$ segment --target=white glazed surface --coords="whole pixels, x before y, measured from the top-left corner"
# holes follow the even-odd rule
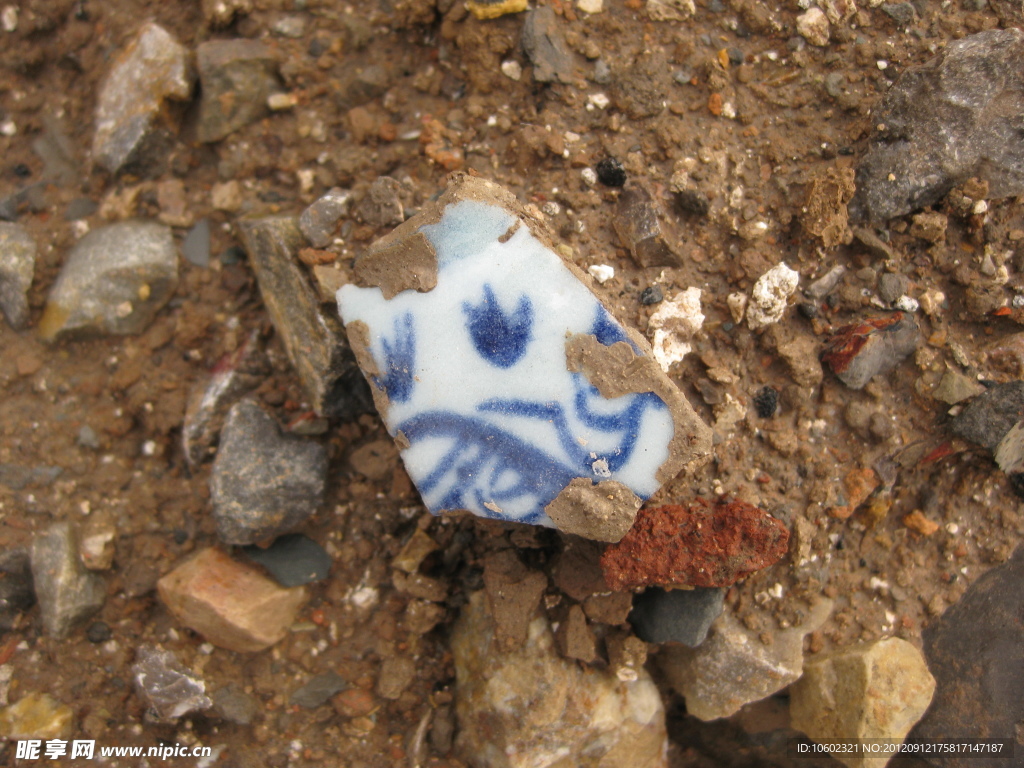
[[[431,512],[462,507],[484,517],[552,525],[543,509],[573,477],[620,481],[644,499],[659,487],[655,474],[668,455],[674,425],[667,407],[652,393],[605,400],[582,376],[566,370],[565,342],[568,335],[594,333],[605,343],[627,339],[620,326],[553,252],[520,225],[505,242],[498,241],[518,220],[501,207],[471,200],[448,204],[440,222],[420,227],[438,254],[438,285],[426,294],[407,289],[387,301],[379,288],[342,287],[336,296],[344,323],[361,321],[369,328],[370,352],[383,376],[370,384],[388,391],[387,427],[393,436],[401,430],[412,445],[401,453],[407,469]],[[603,417],[622,417],[619,424],[600,423]]]

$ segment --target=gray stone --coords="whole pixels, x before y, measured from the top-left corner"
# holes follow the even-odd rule
[[[573,82],[574,69],[573,58],[563,38],[556,15],[551,7],[541,6],[527,12],[522,30],[521,43],[524,52],[533,65],[533,78],[536,82],[545,83],[557,82],[567,84]]]
[[[763,699],[799,679],[803,669],[803,637],[821,626],[832,611],[832,601],[823,600],[814,606],[806,620],[798,627],[776,632],[770,646],[748,631],[731,613],[725,613],[715,621],[706,640],[696,650],[680,645],[667,646],[658,655],[658,663],[668,683],[685,697],[688,713],[704,721],[730,716],[746,704]]]
[[[25,549],[9,550],[0,554],[0,636],[14,628],[20,615],[35,603],[29,554]]]
[[[65,337],[102,333],[119,334],[136,334],[142,332],[175,292],[178,279],[178,256],[170,228],[153,221],[132,220],[106,226],[90,232],[72,248],[51,291],[39,328],[40,336],[48,342]]]
[[[886,272],[879,276],[878,281],[878,293],[883,302],[891,306],[900,298],[907,293],[909,286],[909,280],[905,275]]]
[[[94,450],[98,450],[100,447],[99,437],[93,428],[86,424],[81,427],[78,434],[76,442],[80,446]]]
[[[187,234],[182,243],[182,253],[189,262],[200,267],[209,267],[211,253],[210,226],[209,220],[204,218],[199,221]]]
[[[137,693],[155,713],[160,720],[173,721],[190,712],[203,710],[212,706],[213,702],[206,695],[205,681],[183,665],[172,652],[154,646],[142,646],[137,653],[136,660],[131,669]]]
[[[856,193],[848,208],[855,219],[880,222],[935,203],[953,187],[975,176],[987,182],[992,199],[1024,193],[1024,147],[1018,138],[1024,125],[1024,72],[1019,65],[1024,53],[1024,31],[1013,29],[983,31],[952,43],[940,54],[923,65],[906,70],[873,111],[871,145],[856,169]]]
[[[891,18],[899,27],[904,28],[908,27],[915,21],[917,14],[913,4],[909,2],[893,3],[882,5],[883,12]]]
[[[980,577],[950,609],[924,630],[924,653],[937,683],[933,703],[908,738],[935,741],[957,734],[1015,739],[1015,761],[1019,761],[1023,744],[1021,726],[1024,720],[1024,620],[1024,546],[1019,546],[1009,560]],[[994,760],[990,757],[963,754],[933,760],[934,764],[949,768],[986,768],[996,763],[1009,765],[1011,761]]]
[[[299,219],[299,227],[310,243],[317,248],[324,248],[332,242],[338,222],[347,212],[351,199],[351,195],[349,191],[338,188],[332,188],[307,208],[301,215]]]
[[[212,449],[230,407],[245,394],[258,386],[270,369],[260,344],[258,331],[254,331],[232,352],[225,355],[214,367],[208,376],[198,381],[192,389],[186,409],[182,430],[182,445],[186,459],[190,466],[194,467],[213,454]]]
[[[283,434],[274,419],[252,400],[242,400],[232,407],[225,422],[210,481],[218,537],[227,544],[251,544],[286,532],[300,524],[313,514],[323,499],[327,468],[327,452],[322,445],[310,439]]]
[[[917,349],[921,336],[919,328],[912,316],[896,313],[892,317],[873,319],[851,324],[840,329],[833,335],[821,357],[822,361],[828,364],[839,380],[852,389],[861,389],[876,376],[883,375],[892,370]]]
[[[81,175],[74,145],[68,137],[66,127],[62,119],[49,114],[44,114],[42,119],[43,125],[43,132],[33,140],[31,146],[33,151],[43,162],[44,166],[42,177],[45,181],[64,186],[72,186]]]
[[[472,593],[452,632],[451,645],[456,675],[456,711],[460,727],[455,751],[476,768],[525,768],[535,766],[569,765],[584,768],[664,768],[667,744],[664,709],[658,690],[644,668],[637,668],[634,680],[620,680],[613,672],[580,666],[577,662],[560,658],[548,620],[538,614],[530,621],[526,645],[511,652],[495,641],[495,626],[487,608],[488,601],[483,592]]]
[[[64,214],[65,221],[76,221],[86,219],[98,210],[98,203],[88,198],[81,197],[73,200],[68,204]]]
[[[950,405],[981,395],[988,390],[976,379],[965,375],[955,370],[947,370],[932,394],[934,398]]]
[[[43,465],[30,467],[5,463],[0,463],[0,484],[16,491],[20,491],[29,486],[48,486],[61,475],[64,470],[60,467]]]
[[[1000,384],[975,397],[951,422],[951,431],[957,436],[993,451],[1014,425],[1024,417],[1024,381],[1018,380]]]
[[[315,676],[299,688],[293,692],[290,698],[290,704],[298,705],[308,709],[313,709],[327,702],[331,697],[347,688],[348,684],[345,679],[333,671],[329,671]]]
[[[215,691],[212,696],[213,707],[217,714],[227,721],[238,725],[247,726],[251,724],[259,710],[259,706],[255,699],[233,685],[229,685]]]
[[[65,522],[52,525],[48,530],[35,536],[31,546],[31,572],[45,632],[59,640],[65,638],[75,626],[95,614],[102,608],[106,595],[105,583],[101,577],[87,570],[79,558],[78,534],[73,525]]]
[[[637,263],[642,267],[667,266],[679,263],[666,240],[662,225],[659,207],[648,189],[642,185],[633,185],[623,189],[617,202],[612,223],[622,245],[628,249]]]
[[[322,311],[318,294],[297,262],[297,254],[306,242],[292,217],[269,217],[239,222],[239,229],[270,318],[317,412],[326,417],[351,417],[374,410],[369,389],[347,344],[346,336],[336,313]]]
[[[338,94],[338,105],[340,109],[346,111],[355,107],[363,105],[380,97],[387,91],[391,80],[387,70],[381,65],[372,64],[364,68],[347,70],[340,80]]]
[[[262,116],[268,111],[267,98],[281,90],[276,76],[277,64],[269,47],[255,40],[237,39],[233,40],[214,40],[201,43],[197,49],[197,63],[202,90],[200,101],[197,132],[200,141],[206,143],[218,141]]]
[[[27,325],[29,317],[27,294],[32,282],[36,253],[36,244],[27,231],[19,224],[0,222],[0,308],[10,325],[17,330],[23,329]]]
[[[361,220],[372,226],[379,227],[387,227],[401,224],[404,220],[404,209],[399,194],[402,185],[396,180],[387,176],[380,176],[372,183],[367,193],[359,205],[358,212]]]
[[[152,159],[152,152],[174,128],[167,123],[166,101],[172,100],[186,101],[190,96],[194,79],[188,50],[157,24],[151,22],[143,25],[131,42],[117,55],[101,88],[97,102],[92,152],[94,161],[113,174],[127,165],[147,165]]]
[[[649,588],[635,598],[629,620],[639,638],[650,643],[678,642],[691,647],[697,647],[704,641],[712,623],[722,613],[725,588],[698,588],[690,590],[663,590],[659,588]]]
[[[328,575],[333,561],[329,554],[316,542],[302,534],[288,534],[277,538],[271,546],[264,549],[256,546],[245,547],[242,552],[248,559],[267,569],[276,581],[283,587],[293,587],[324,580]]]

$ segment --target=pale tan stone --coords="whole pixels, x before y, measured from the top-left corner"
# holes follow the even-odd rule
[[[792,726],[818,742],[858,739],[885,739],[899,745],[929,706],[935,689],[935,682],[920,651],[910,643],[899,638],[889,638],[840,650],[806,661],[802,678],[790,688],[790,709]],[[833,756],[851,768],[882,768],[889,758],[837,753]]]
[[[308,596],[304,587],[283,588],[250,567],[235,561],[219,550],[210,547],[178,567],[158,581],[158,590],[161,598],[175,617],[183,624],[201,634],[214,645],[240,652],[254,652],[266,649],[283,638]]]

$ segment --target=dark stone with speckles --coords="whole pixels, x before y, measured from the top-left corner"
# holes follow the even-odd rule
[[[627,180],[627,175],[625,170],[620,161],[613,157],[607,157],[597,163],[595,169],[599,181],[606,186],[611,187],[623,187]]]

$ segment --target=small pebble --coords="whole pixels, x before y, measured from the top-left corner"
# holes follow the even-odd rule
[[[111,638],[112,632],[108,624],[102,621],[96,621],[91,624],[86,631],[86,637],[91,643],[98,644],[103,643]]]
[[[779,391],[771,386],[765,386],[755,394],[753,400],[758,416],[764,419],[771,418],[776,412],[778,405]]]
[[[209,266],[211,254],[210,237],[210,225],[209,220],[204,218],[197,223],[187,234],[182,243],[182,253],[190,263],[200,267],[205,267]]]
[[[609,157],[602,160],[597,164],[596,169],[597,176],[599,181],[606,186],[611,187],[621,187],[625,185],[627,179],[627,175],[620,161],[613,157]]]
[[[641,304],[648,306],[657,304],[663,301],[664,297],[663,288],[659,285],[656,284],[646,287],[641,294],[640,298]]]

